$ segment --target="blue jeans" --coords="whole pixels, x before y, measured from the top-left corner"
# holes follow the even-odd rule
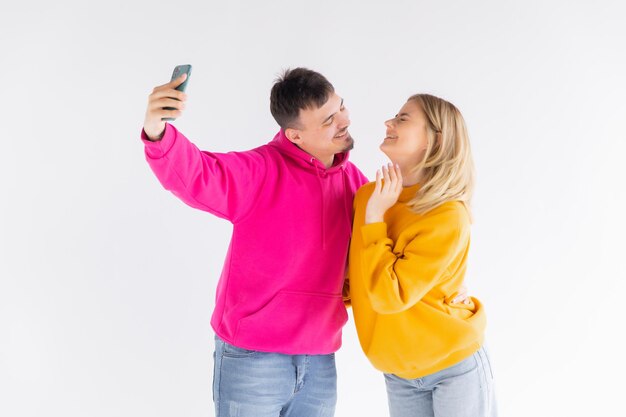
[[[213,389],[213,397],[217,417],[333,417],[335,409],[337,396],[336,371],[334,354],[324,355],[289,355],[256,351],[239,348],[225,342],[216,336],[215,342]]]
[[[418,379],[404,379],[392,374],[385,374],[386,383],[390,413],[390,417],[496,417],[497,415],[493,383],[493,376],[487,351],[482,347],[478,351],[468,358],[454,365],[433,374]]]

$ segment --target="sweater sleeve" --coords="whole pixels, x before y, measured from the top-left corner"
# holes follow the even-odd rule
[[[360,230],[363,246],[361,257],[362,268],[366,291],[373,309],[381,314],[393,314],[409,309],[422,299],[427,292],[448,275],[448,269],[452,261],[469,243],[469,222],[458,210],[453,209],[438,212],[422,220],[423,224],[415,235],[402,251],[394,251],[394,242],[387,236],[387,224],[382,222],[363,225]]]
[[[145,146],[145,154],[147,162],[165,189],[169,190],[189,206],[203,210],[230,221],[235,222],[246,214],[251,208],[265,178],[266,166],[264,156],[258,151],[219,153],[201,151],[173,126],[168,123],[162,139],[158,141],[150,141],[142,130],[141,136]]]

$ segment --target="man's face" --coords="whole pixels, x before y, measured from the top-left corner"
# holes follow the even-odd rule
[[[349,113],[343,103],[343,99],[333,92],[325,104],[316,109],[308,109],[300,110],[298,128],[286,128],[285,133],[288,138],[302,149],[322,162],[332,161],[335,154],[349,150],[353,148],[353,140],[348,131],[350,124]]]

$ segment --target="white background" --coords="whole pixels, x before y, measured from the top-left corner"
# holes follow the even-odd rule
[[[185,206],[158,184],[145,161],[139,136],[148,95],[154,86],[167,82],[175,64],[193,63],[187,112],[175,124],[202,149],[220,151],[249,149],[269,141],[278,129],[269,112],[269,89],[283,67],[306,66],[326,74],[350,109],[356,146],[351,158],[370,178],[385,159],[377,148],[384,134],[383,121],[396,113],[409,95],[423,91],[444,97],[460,107],[469,127],[478,174],[468,288],[486,304],[489,321],[487,335],[497,382],[500,416],[616,415],[622,407],[624,362],[622,341],[626,269],[624,265],[624,194],[626,31],[624,6],[618,1],[238,1],[64,1],[3,4],[0,19],[0,114],[3,120],[0,141],[0,416],[213,416],[211,390],[213,341],[209,321],[214,303],[215,288],[230,235],[230,224]],[[384,381],[362,356],[351,319],[344,331],[344,346],[338,354],[339,394],[337,416],[386,416]]]

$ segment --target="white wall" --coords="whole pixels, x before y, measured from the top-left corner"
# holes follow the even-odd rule
[[[489,317],[488,338],[496,375],[501,416],[614,415],[622,406],[620,385],[625,369],[621,346],[626,270],[624,266],[624,193],[626,34],[623,2],[614,1],[308,1],[227,1],[181,2],[112,0],[97,2],[43,1],[3,5],[0,17],[0,115],[3,119],[0,140],[0,416],[213,416],[211,391],[213,334],[209,325],[216,285],[230,233],[230,225],[186,206],[160,187],[144,160],[139,134],[149,91],[167,81],[175,64],[193,63],[187,113],[175,124],[202,148],[216,151],[243,150],[267,142],[277,130],[268,110],[269,90],[281,68],[306,65],[327,75],[352,112],[352,133],[357,142],[351,158],[371,177],[384,159],[377,147],[385,132],[382,122],[396,112],[411,93],[430,92],[450,100],[461,109],[469,126],[479,176],[468,286],[486,305]],[[350,320],[338,358],[340,380],[337,416],[387,415],[383,380],[362,355]]]

